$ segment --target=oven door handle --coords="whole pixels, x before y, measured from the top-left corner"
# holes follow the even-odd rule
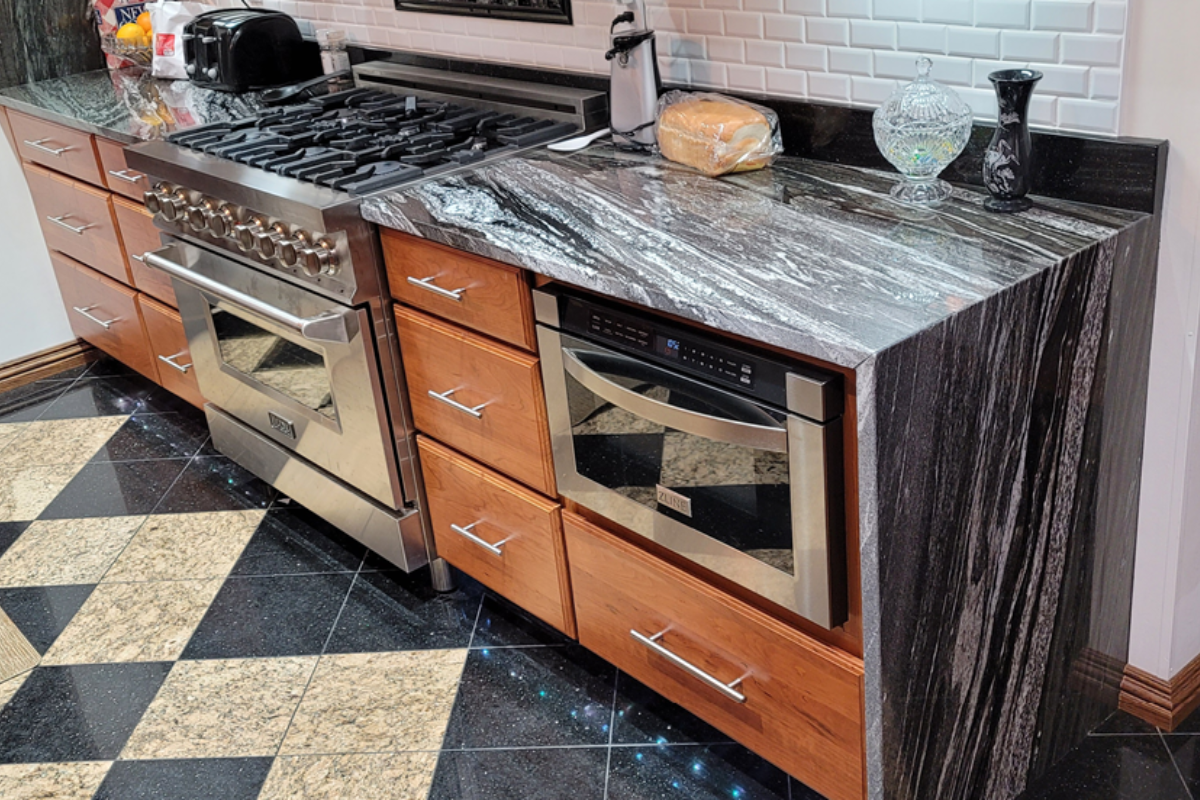
[[[788,436],[786,426],[772,427],[727,419],[684,409],[647,397],[610,380],[584,363],[574,349],[562,347],[563,365],[566,372],[587,389],[603,399],[637,416],[663,426],[704,438],[766,451],[788,453]],[[658,373],[671,380],[677,380],[674,376],[647,363],[605,354],[605,358],[615,358],[635,363],[639,372]]]
[[[302,318],[281,310],[254,297],[232,289],[217,281],[186,268],[164,256],[176,250],[176,245],[169,245],[158,250],[145,253],[143,259],[145,263],[192,287],[229,303],[248,310],[270,321],[295,332],[307,340],[317,342],[349,343],[351,337],[347,321],[353,311],[332,312],[309,318]]]

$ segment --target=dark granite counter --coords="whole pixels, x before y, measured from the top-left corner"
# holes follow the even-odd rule
[[[99,70],[0,90],[0,104],[9,108],[125,143],[161,138],[171,132],[213,122],[247,116],[261,107],[255,94],[240,95],[214,91],[198,87],[188,81],[173,81],[154,78],[138,67],[114,71]]]

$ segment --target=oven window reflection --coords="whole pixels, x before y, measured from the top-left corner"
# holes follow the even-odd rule
[[[249,377],[284,394],[298,403],[331,419],[336,418],[328,372],[323,355],[270,332],[246,320],[220,309],[209,306],[222,360],[228,366]]]

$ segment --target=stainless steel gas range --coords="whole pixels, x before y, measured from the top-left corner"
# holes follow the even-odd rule
[[[401,359],[376,229],[358,215],[362,196],[516,152],[602,125],[607,113],[603,94],[471,76],[378,62],[357,68],[355,89],[263,112],[255,117],[196,128],[126,150],[129,166],[152,176],[155,188],[144,199],[162,233],[163,248],[144,254],[144,262],[172,277],[215,448],[407,571],[433,562],[435,586],[448,587],[448,572],[436,559],[422,505],[422,490]]]

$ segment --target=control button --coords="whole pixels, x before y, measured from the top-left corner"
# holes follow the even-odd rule
[[[161,213],[162,205],[160,198],[164,194],[161,189],[157,188],[155,190],[147,191],[143,194],[143,202],[148,212],[153,215]]]
[[[289,267],[297,266],[301,252],[310,244],[310,236],[304,230],[297,230],[292,236],[279,242],[277,246],[278,257],[282,264]]]
[[[225,205],[219,209],[211,212],[209,216],[208,223],[209,230],[216,236],[222,238],[228,237],[236,222],[237,217],[236,210],[233,206]]]
[[[281,223],[275,223],[269,229],[254,233],[255,247],[259,255],[266,260],[275,259],[278,255],[278,243],[288,237],[288,229]]]
[[[160,197],[160,209],[159,213],[164,220],[171,221],[176,221],[183,215],[188,205],[188,199],[185,193],[181,189],[173,194],[166,195]]]
[[[311,246],[302,250],[299,255],[301,268],[306,275],[314,277],[323,273],[331,273],[336,269],[337,261],[333,243],[327,239],[320,239]]]
[[[233,227],[234,236],[239,248],[244,252],[248,253],[254,250],[257,242],[255,235],[263,231],[266,227],[265,222],[261,217],[253,217],[244,222]]]
[[[188,207],[186,211],[186,221],[192,229],[198,232],[205,230],[208,226],[209,215],[216,209],[217,205],[215,201],[206,199],[202,202]]]

